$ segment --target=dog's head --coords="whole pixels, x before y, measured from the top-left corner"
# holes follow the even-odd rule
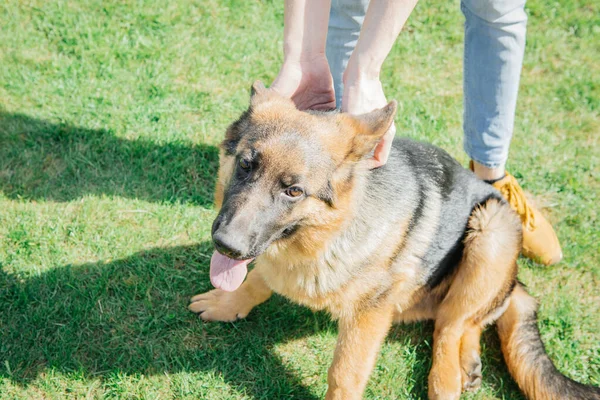
[[[355,171],[370,154],[392,123],[396,109],[396,102],[391,102],[385,107],[357,117],[341,113],[310,113],[297,110],[292,101],[281,96],[257,82],[253,85],[250,106],[237,121],[229,127],[221,147],[221,163],[217,188],[217,204],[221,209],[212,226],[212,236],[216,251],[211,262],[211,280],[215,286],[234,291],[243,281],[248,263],[273,245],[293,241],[302,232],[332,224],[336,212],[348,206]]]

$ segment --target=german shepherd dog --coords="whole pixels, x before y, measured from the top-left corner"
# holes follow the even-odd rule
[[[387,165],[370,171],[364,163],[393,121],[396,111],[396,101],[368,114],[354,116],[343,113],[301,112],[291,102],[258,83],[253,84],[250,108],[228,128],[222,147],[215,202],[220,211],[211,229],[216,251],[211,259],[210,278],[216,289],[193,297],[189,308],[206,321],[230,321],[242,318],[275,292],[314,310],[326,310],[339,322],[339,336],[328,378],[327,399],[360,399],[381,345],[393,323],[434,319],[433,361],[428,381],[429,399],[458,399],[462,391],[476,389],[481,383],[480,338],[483,327],[496,321],[503,352],[510,372],[529,399],[600,399],[600,389],[575,382],[559,373],[546,353],[536,323],[536,302],[517,280],[517,262],[522,243],[520,219],[496,190],[473,175],[440,148],[404,139],[395,139]],[[247,275],[247,265],[254,259],[256,265]]]

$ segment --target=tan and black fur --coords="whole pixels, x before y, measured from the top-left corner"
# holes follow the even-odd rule
[[[239,289],[231,293],[216,289],[194,297],[189,308],[205,320],[229,321],[244,317],[274,292],[316,310],[327,310],[339,323],[339,339],[328,375],[327,399],[360,399],[381,345],[393,323],[430,319],[435,321],[433,360],[428,387],[429,399],[457,399],[464,390],[476,389],[481,382],[480,337],[483,327],[496,321],[508,369],[527,396],[533,399],[600,399],[599,389],[578,384],[560,374],[545,353],[536,325],[536,304],[516,278],[522,231],[519,218],[492,187],[478,180],[441,149],[407,140],[395,140],[388,164],[376,170],[368,170],[364,162],[394,119],[396,103],[359,117],[340,113],[310,113],[298,111],[290,101],[255,83],[250,108],[228,130],[222,146],[216,201],[220,211],[212,230],[217,248],[234,258],[256,258],[255,266]],[[289,187],[301,187],[301,199],[284,195]],[[240,160],[253,167],[240,170]]]

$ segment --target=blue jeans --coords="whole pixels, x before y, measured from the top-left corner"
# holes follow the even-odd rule
[[[501,166],[506,162],[514,125],[514,119],[525,44],[527,16],[524,10],[525,0],[461,0],[461,9],[465,17],[464,74],[464,149],[471,159],[490,168]],[[343,88],[342,77],[359,35],[368,5],[368,0],[332,0],[326,51],[334,81],[336,96],[336,103],[340,108]]]

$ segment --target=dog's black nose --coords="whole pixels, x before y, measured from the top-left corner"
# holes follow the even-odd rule
[[[224,235],[217,231],[212,236],[213,242],[216,250],[220,253],[228,257],[235,259],[243,259],[244,252],[241,248],[241,246],[237,245],[233,239],[230,236]]]

